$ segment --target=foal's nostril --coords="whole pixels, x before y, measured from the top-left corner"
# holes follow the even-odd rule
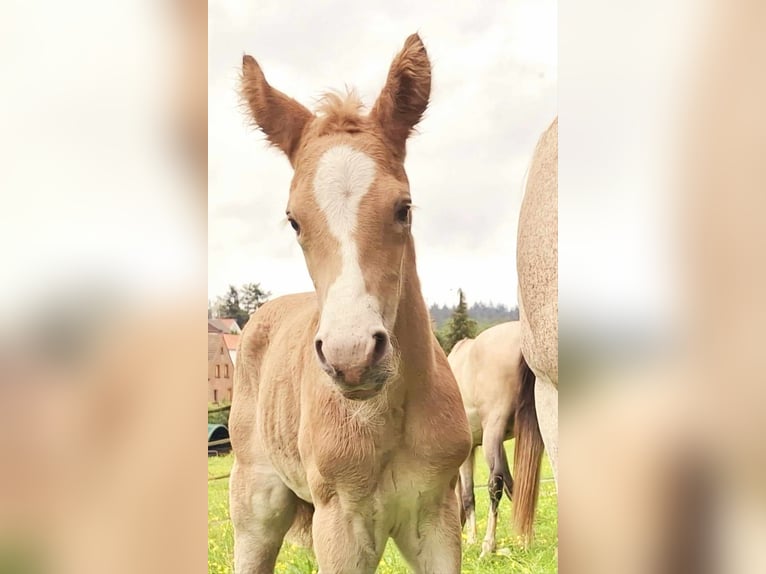
[[[384,331],[378,331],[372,335],[375,342],[373,352],[371,359],[371,364],[374,365],[382,359],[388,348],[389,339],[388,334]]]
[[[321,339],[315,339],[315,347],[316,353],[320,362],[324,367],[329,366],[322,350],[323,343]]]

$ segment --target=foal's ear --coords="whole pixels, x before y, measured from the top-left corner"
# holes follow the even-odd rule
[[[378,122],[386,137],[403,158],[405,154],[407,139],[421,118],[427,107],[431,88],[431,66],[424,44],[417,33],[408,37],[401,52],[394,58],[389,71],[386,83],[371,112],[371,117]]]
[[[247,55],[243,56],[241,86],[241,95],[249,107],[252,117],[257,125],[265,134],[270,142],[282,150],[293,165],[295,156],[305,127],[313,117],[312,113],[302,105],[269,85],[259,65],[253,57]]]

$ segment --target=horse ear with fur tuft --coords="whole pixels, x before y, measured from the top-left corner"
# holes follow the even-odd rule
[[[401,51],[394,59],[390,67],[386,83],[371,112],[370,117],[378,123],[389,142],[402,160],[406,153],[406,141],[423,116],[429,101],[431,86],[431,66],[426,49],[417,33],[407,38]]]
[[[314,116],[308,109],[295,100],[269,85],[261,68],[252,56],[246,55],[243,58],[240,92],[242,98],[249,108],[252,118],[257,126],[264,132],[270,142],[285,153],[293,166],[296,154],[305,128]]]

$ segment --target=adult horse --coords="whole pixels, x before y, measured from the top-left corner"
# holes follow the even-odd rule
[[[520,363],[521,388],[516,414],[514,470],[516,481],[514,508],[514,523],[517,530],[528,537],[531,533],[539,489],[541,459],[544,446],[549,456],[557,486],[558,471],[558,301],[557,254],[558,248],[557,211],[558,123],[556,118],[539,140],[532,161],[520,213],[517,247],[518,294],[520,318],[522,359]]]
[[[257,125],[288,158],[294,170],[286,211],[304,255],[316,292],[281,297],[262,306],[249,320],[240,344],[231,417],[231,439],[236,458],[231,477],[230,504],[235,536],[235,571],[240,574],[273,572],[277,555],[288,530],[311,543],[323,574],[373,574],[390,536],[416,572],[456,574],[460,571],[461,543],[459,509],[454,493],[459,467],[469,453],[470,437],[460,394],[446,357],[433,336],[417,273],[411,226],[411,197],[404,165],[406,141],[428,105],[432,68],[420,37],[412,35],[392,62],[385,86],[369,114],[361,115],[361,102],[354,96],[327,95],[315,114],[269,85],[253,57],[243,57],[242,94]]]
[[[520,332],[519,323],[515,321],[498,324],[484,331],[474,339],[464,339],[457,343],[450,353],[448,360],[459,385],[472,435],[472,449],[468,458],[460,468],[460,495],[468,529],[467,536],[469,544],[476,542],[476,525],[473,475],[474,467],[474,453],[477,446],[482,445],[485,458],[490,471],[488,483],[490,506],[485,537],[482,544],[482,555],[493,552],[496,547],[496,529],[498,509],[503,492],[512,499],[513,483],[503,442],[512,437],[519,388]]]

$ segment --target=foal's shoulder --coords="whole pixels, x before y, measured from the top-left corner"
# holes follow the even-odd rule
[[[280,321],[287,317],[313,310],[317,307],[316,295],[313,291],[304,293],[291,294],[278,297],[265,303],[254,312],[247,324],[246,329],[251,323],[262,324],[274,323]]]
[[[293,321],[298,316],[309,316],[317,310],[316,293],[310,292],[280,296],[265,303],[254,312],[243,329],[242,346],[263,344],[267,342],[272,331]]]

